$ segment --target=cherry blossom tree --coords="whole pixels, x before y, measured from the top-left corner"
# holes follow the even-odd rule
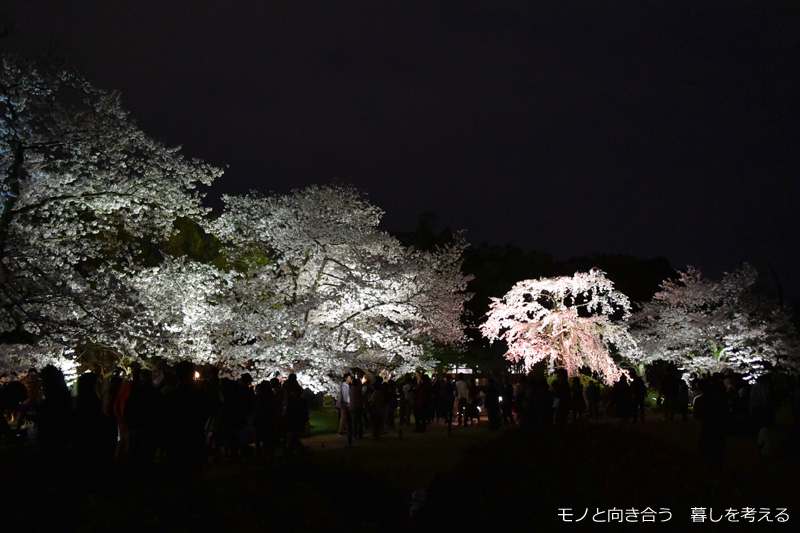
[[[305,385],[325,389],[328,379],[350,367],[412,369],[423,361],[426,343],[459,343],[463,337],[461,317],[468,278],[459,271],[464,241],[430,252],[412,250],[377,228],[383,213],[355,189],[344,187],[310,187],[287,195],[226,197],[227,210],[215,220],[208,218],[195,187],[210,184],[221,172],[144,136],[121,107],[119,95],[99,90],[74,73],[44,68],[4,55],[0,80],[0,339],[5,366],[25,366],[24,346],[34,346],[33,359],[73,358],[96,349],[136,360],[154,356],[217,364],[233,373],[249,371],[261,377],[296,372]],[[222,247],[222,255],[214,260],[185,257],[166,246],[184,221],[205,226]]]
[[[10,380],[19,379],[25,376],[32,369],[41,369],[50,364],[61,370],[68,383],[78,378],[78,368],[74,351],[64,346],[34,346],[22,344],[0,344],[0,383]]]
[[[139,277],[149,262],[158,264],[159,258],[148,257],[153,244],[166,240],[174,233],[173,222],[180,216],[202,221],[205,212],[196,186],[211,183],[221,172],[196,160],[191,160],[147,137],[121,107],[119,94],[102,91],[74,73],[47,68],[3,54],[0,72],[0,277],[0,332],[5,342],[72,347],[93,344],[120,351],[152,349],[162,337],[160,325],[148,322],[132,280]]]
[[[689,266],[686,272],[680,272],[678,280],[665,280],[660,291],[632,317],[632,332],[637,340],[640,350],[632,356],[641,364],[648,364],[658,360],[673,361],[688,375],[729,370],[740,372],[751,381],[763,373],[768,366],[780,366],[795,367],[797,349],[789,313],[757,293],[754,288],[757,278],[757,270],[746,264],[739,269],[724,275],[721,281],[712,281],[704,278],[699,270]]]
[[[601,270],[592,269],[588,274],[579,272],[570,277],[543,278],[518,282],[503,298],[492,298],[486,322],[481,326],[482,334],[492,342],[499,340],[506,341],[508,348],[506,359],[523,363],[526,370],[530,370],[538,361],[547,361],[551,371],[557,366],[564,366],[570,375],[577,375],[582,367],[587,367],[598,373],[606,383],[611,384],[630,374],[615,363],[611,354],[612,346],[625,346],[628,350],[634,343],[627,331],[627,320],[630,314],[630,304],[627,297],[614,289],[613,284]]]
[[[467,278],[460,269],[463,241],[429,254],[402,246],[397,239],[376,229],[383,213],[354,188],[312,186],[286,195],[266,197],[255,195],[225,197],[226,210],[213,228],[240,272],[227,297],[232,322],[219,338],[221,359],[228,367],[240,366],[261,374],[295,372],[305,385],[319,390],[330,384],[330,379],[355,366],[367,369],[391,368],[406,372],[421,364],[424,342],[459,343],[463,338],[462,314]]]

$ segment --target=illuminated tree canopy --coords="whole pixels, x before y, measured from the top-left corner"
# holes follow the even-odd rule
[[[465,340],[462,317],[469,277],[460,270],[466,243],[459,238],[432,251],[417,250],[378,229],[383,213],[360,190],[341,186],[312,186],[285,194],[224,196],[224,210],[215,217],[203,206],[198,187],[210,185],[223,172],[146,136],[122,108],[119,95],[100,90],[75,73],[44,67],[3,54],[0,75],[0,372],[53,362],[66,369],[87,353],[101,352],[120,359],[192,361],[217,365],[233,375],[248,371],[257,378],[294,372],[305,386],[324,391],[348,368],[411,370],[424,363],[431,346],[458,346]],[[564,277],[520,281],[503,298],[494,298],[481,332],[490,340],[508,343],[507,359],[532,367],[538,360],[565,367],[572,376],[586,366],[611,384],[627,373],[614,362],[614,352],[641,366],[659,359],[677,362],[687,373],[731,369],[756,377],[769,365],[794,366],[796,347],[787,312],[754,295],[755,271],[746,266],[714,283],[691,268],[676,281],[665,281],[660,292],[635,315],[636,338],[629,333],[630,302],[599,269]],[[190,239],[203,245],[189,253],[181,247]]]
[[[491,341],[502,340],[508,344],[507,360],[522,362],[527,370],[540,361],[547,361],[550,368],[562,366],[573,376],[584,366],[598,373],[606,383],[612,384],[628,372],[618,367],[611,356],[611,345],[632,345],[633,341],[627,331],[626,321],[630,313],[630,305],[627,297],[614,289],[613,284],[602,271],[592,269],[588,274],[579,272],[570,277],[543,278],[518,282],[503,298],[493,298],[486,321],[481,327],[482,334]]]
[[[179,216],[200,220],[205,215],[196,186],[210,184],[221,172],[196,160],[186,159],[175,149],[165,147],[140,131],[122,108],[118,94],[104,92],[74,73],[46,68],[3,55],[0,73],[0,282],[0,330],[5,341],[76,348],[80,345],[109,346],[121,353],[146,356],[156,353],[161,325],[146,321],[132,281],[144,267],[148,242],[166,240],[174,231],[173,223]]]
[[[382,212],[368,202],[359,191],[348,187],[311,187],[285,195],[266,198],[255,195],[225,198],[227,210],[215,223],[215,229],[232,263],[241,265],[227,300],[232,322],[220,339],[222,359],[229,365],[248,360],[259,373],[295,371],[311,387],[319,376],[339,375],[348,367],[376,368],[387,367],[407,372],[420,364],[425,342],[460,343],[463,337],[461,318],[468,279],[460,270],[463,241],[431,253],[406,248],[395,238],[377,229]]]
[[[751,380],[764,373],[768,366],[796,367],[796,349],[790,314],[753,290],[758,274],[749,264],[724,275],[721,281],[713,281],[703,278],[700,271],[691,267],[685,272],[679,272],[679,280],[667,280],[662,283],[662,289],[632,317],[632,331],[641,349],[632,355],[639,363],[646,364],[659,360],[676,362],[687,375],[730,370],[742,373]]]
[[[351,367],[411,369],[422,362],[424,343],[459,343],[464,335],[461,320],[467,279],[460,270],[463,240],[434,252],[415,251],[377,228],[383,212],[368,202],[360,191],[345,187],[311,187],[284,195],[224,197],[226,209],[219,218],[210,218],[196,187],[210,184],[222,172],[158,143],[140,131],[122,108],[118,94],[102,92],[74,73],[46,69],[3,55],[0,89],[0,325],[4,369],[23,367],[31,361],[81,357],[75,350],[100,348],[129,359],[159,358],[217,364],[233,374],[249,371],[257,377],[295,372],[303,383],[317,389],[326,388],[329,377]],[[180,227],[195,226],[217,244],[216,252],[203,260],[171,249]]]

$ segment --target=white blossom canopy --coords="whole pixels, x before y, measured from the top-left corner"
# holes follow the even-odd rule
[[[173,223],[179,216],[201,220],[207,211],[201,207],[197,184],[210,184],[221,172],[200,162],[182,157],[176,149],[164,147],[141,132],[122,108],[118,94],[104,92],[73,73],[49,69],[3,55],[0,76],[0,332],[7,340],[53,346],[102,345],[132,356],[151,355],[159,350],[158,324],[148,323],[130,279],[138,277],[146,262],[147,244],[167,239],[174,231]]]
[[[699,270],[689,266],[686,272],[679,272],[679,280],[665,280],[660,291],[632,317],[632,330],[641,350],[634,356],[640,364],[647,364],[658,360],[673,361],[688,375],[731,370],[742,373],[748,381],[754,380],[770,366],[795,367],[797,358],[792,324],[788,312],[753,291],[758,272],[747,263],[739,269],[724,275],[721,281],[712,281],[704,278]]]
[[[221,359],[231,366],[247,363],[259,374],[296,372],[305,385],[317,389],[339,381],[336,377],[354,366],[373,369],[389,367],[402,372],[420,366],[424,342],[458,343],[464,338],[461,317],[468,279],[460,270],[463,241],[430,254],[403,247],[397,239],[377,229],[382,212],[351,187],[310,187],[281,196],[263,197],[256,195],[225,198],[227,210],[215,223],[215,232],[237,262],[246,266],[234,282],[226,301],[234,320],[220,338]]]
[[[73,73],[45,69],[3,55],[0,77],[0,337],[8,355],[14,346],[30,345],[64,355],[81,346],[96,347],[134,360],[152,357],[217,364],[234,374],[248,371],[261,378],[295,371],[302,384],[321,391],[351,367],[410,370],[422,363],[425,343],[458,343],[463,340],[462,314],[467,278],[460,270],[463,240],[430,253],[411,249],[377,228],[383,212],[350,187],[311,187],[285,195],[225,197],[226,211],[211,220],[195,187],[209,184],[222,172],[159,144],[140,131],[120,105],[119,94],[103,92]],[[222,256],[213,262],[168,254],[161,245],[176,234],[176,220],[190,220],[207,228],[221,246]]]

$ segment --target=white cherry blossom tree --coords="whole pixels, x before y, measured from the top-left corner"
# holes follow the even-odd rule
[[[0,351],[0,366],[25,366],[24,346],[35,346],[38,353],[70,358],[95,349],[130,359],[153,357],[218,364],[232,373],[249,371],[260,377],[294,371],[305,385],[324,390],[330,378],[351,367],[412,369],[423,361],[425,343],[459,343],[463,338],[461,317],[468,278],[460,272],[462,241],[432,253],[412,250],[377,228],[383,212],[349,187],[311,187],[285,195],[225,197],[227,208],[219,218],[210,220],[195,187],[210,184],[221,172],[198,161],[188,159],[144,135],[121,107],[118,94],[102,92],[74,73],[44,68],[3,55],[0,77]],[[172,254],[162,245],[176,234],[176,220],[204,225],[220,241],[223,253],[214,262]]]
[[[198,161],[187,159],[143,134],[121,107],[119,94],[102,91],[74,73],[48,68],[3,54],[0,72],[0,332],[5,342],[72,347],[93,344],[124,352],[158,344],[160,326],[148,322],[135,288],[130,283],[148,263],[157,263],[159,258],[148,257],[150,245],[167,239],[174,231],[173,223],[179,216],[200,220],[206,213],[196,186],[211,183],[221,172]]]
[[[642,365],[661,360],[676,362],[686,375],[731,370],[739,372],[752,381],[765,371],[767,366],[796,367],[796,345],[789,313],[754,291],[758,272],[746,263],[738,270],[724,275],[721,281],[712,281],[704,278],[699,270],[689,266],[686,272],[680,272],[678,280],[665,280],[660,291],[632,317],[632,331],[639,344],[638,360]]]
[[[539,361],[547,361],[551,370],[562,365],[570,375],[577,375],[583,366],[599,374],[606,383],[613,384],[622,376],[631,376],[617,365],[611,355],[612,345],[630,350],[634,343],[627,331],[626,321],[630,314],[630,304],[627,297],[614,289],[613,284],[601,270],[592,269],[588,274],[579,272],[572,276],[526,280],[517,283],[503,298],[493,298],[486,321],[481,327],[482,334],[491,341],[504,340],[509,348],[505,358],[514,362],[522,362],[527,371]]]
[[[312,186],[286,195],[267,197],[253,195],[225,198],[227,210],[216,222],[215,232],[228,250],[232,264],[238,264],[241,273],[227,298],[234,318],[220,348],[221,358],[230,366],[243,365],[260,374],[296,372],[305,385],[318,389],[328,386],[329,379],[354,366],[366,368],[390,367],[404,372],[420,365],[425,342],[459,343],[463,337],[461,317],[468,279],[460,270],[463,242],[430,254],[403,247],[397,239],[376,229],[383,213],[354,188]]]

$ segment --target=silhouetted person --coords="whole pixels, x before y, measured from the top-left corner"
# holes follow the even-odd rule
[[[632,399],[631,390],[625,375],[622,375],[613,388],[613,394],[616,407],[616,415],[623,422],[627,422],[631,415],[631,407]]]
[[[56,366],[48,365],[41,372],[42,390],[44,397],[37,409],[37,419],[38,431],[37,438],[39,446],[43,449],[55,452],[61,452],[65,451],[69,437],[69,432],[72,425],[71,406],[72,400],[62,372]]]
[[[521,377],[515,391],[514,401],[514,405],[516,409],[516,424],[522,427],[530,427],[531,423],[531,402],[529,398],[530,379],[526,377]]]
[[[515,396],[515,392],[509,376],[505,375],[502,379],[500,395],[502,399],[501,404],[502,420],[504,425],[514,425],[513,412]]]
[[[75,441],[77,452],[87,458],[102,457],[108,459],[113,457],[116,444],[116,425],[103,414],[102,402],[98,394],[98,382],[96,374],[89,372],[80,376],[77,381],[77,392],[75,416]]]
[[[547,381],[542,377],[534,377],[531,393],[532,397],[532,407],[534,426],[541,428],[548,428],[553,425],[554,411],[554,397],[553,393],[548,386]]]
[[[662,379],[660,391],[664,401],[663,406],[665,420],[673,420],[676,409],[677,398],[679,386],[679,378],[676,376],[674,371],[670,370]]]
[[[104,415],[107,419],[112,420],[115,426],[115,434],[116,432],[116,419],[114,413],[114,405],[116,397],[124,381],[122,377],[116,372],[109,378],[107,386],[101,397],[102,410]]]
[[[253,425],[256,431],[256,446],[258,451],[262,452],[271,457],[274,451],[276,443],[275,426],[279,410],[271,387],[268,381],[263,381],[255,387],[255,409]]]
[[[589,419],[596,420],[599,418],[599,405],[601,397],[600,394],[600,388],[596,381],[590,381],[586,388],[585,394],[587,403],[588,413]]]
[[[385,396],[383,379],[379,376],[375,378],[374,386],[369,398],[370,421],[373,440],[377,440],[383,432],[383,424],[385,416],[384,412],[385,402]]]
[[[364,405],[363,390],[363,385],[357,374],[350,383],[349,396],[350,401],[349,405],[350,419],[353,437],[359,439],[363,437],[363,409]]]
[[[467,415],[467,424],[472,423],[480,423],[480,413],[479,409],[480,405],[480,389],[475,380],[474,379],[469,382],[468,390]]]
[[[199,387],[209,405],[209,414],[204,431],[206,443],[213,455],[215,461],[221,460],[225,452],[225,438],[223,434],[222,420],[223,416],[222,411],[222,400],[220,391],[221,385],[221,381],[219,377],[219,370],[215,366],[202,369],[203,380],[199,385]]]
[[[637,375],[633,380],[631,384],[633,407],[633,421],[636,423],[640,416],[642,423],[645,419],[645,409],[647,394],[647,387],[642,377]],[[676,392],[676,403],[677,401],[677,394]]]
[[[725,434],[728,410],[723,386],[719,382],[708,379],[702,379],[697,383],[701,394],[694,399],[693,417],[701,422],[699,442],[701,454],[713,464],[720,465],[724,462],[726,449]]]
[[[153,460],[157,449],[162,411],[163,396],[153,383],[153,372],[147,369],[142,369],[140,373],[140,382],[138,387],[132,391],[127,401],[124,416],[130,432],[130,451],[131,457],[138,461],[148,462]]]
[[[384,409],[385,413],[386,427],[389,429],[395,429],[395,415],[398,405],[398,401],[396,384],[393,379],[389,379],[385,384],[384,391],[385,407]],[[452,423],[452,404],[451,402],[450,415],[450,423]]]
[[[458,425],[468,424],[467,412],[469,397],[469,384],[462,373],[458,373],[456,383],[455,381],[456,393],[456,400],[458,412]]]
[[[228,378],[220,379],[219,395],[222,403],[220,430],[222,435],[222,443],[231,460],[238,460],[242,453],[245,443],[243,437],[248,424],[247,417],[248,401],[242,386],[238,383]]]
[[[200,390],[194,384],[194,365],[187,361],[182,361],[176,366],[175,373],[177,383],[174,390],[164,396],[164,414],[163,437],[164,447],[169,463],[179,469],[188,471],[194,468],[198,473],[202,466],[205,452],[204,428],[209,409],[206,399]]]
[[[117,451],[118,456],[123,457],[129,454],[130,440],[130,432],[127,424],[125,420],[125,410],[127,401],[133,391],[139,386],[141,367],[137,365],[132,365],[131,379],[124,381],[114,399],[113,410],[114,408],[114,415],[117,421],[119,433],[119,439]]]
[[[491,430],[499,429],[502,422],[502,416],[500,408],[500,390],[495,379],[493,377],[489,377],[485,391],[484,403],[486,408],[490,431]]]
[[[287,455],[291,455],[304,449],[300,442],[300,437],[305,434],[306,424],[308,420],[308,408],[302,393],[302,388],[297,381],[296,375],[292,373],[288,377],[283,387],[286,401],[284,415],[284,421],[286,432],[286,439],[285,446]]]
[[[403,426],[409,426],[413,409],[413,391],[415,384],[412,375],[406,375],[403,380],[400,389],[399,411],[400,423]]]
[[[681,418],[684,422],[688,421],[689,390],[687,383],[683,380],[680,380],[678,390],[677,403],[675,412],[681,416]]]
[[[280,442],[283,437],[284,432],[283,423],[283,415],[285,408],[285,393],[280,381],[277,377],[270,378],[270,385],[273,391],[273,395],[278,409],[278,416],[276,416],[275,423],[274,432],[277,437],[277,441]]]
[[[580,379],[578,376],[574,376],[572,380],[571,393],[571,403],[570,407],[573,415],[573,421],[577,420],[581,418],[586,408],[586,403],[584,397],[584,389]]]
[[[417,385],[414,391],[414,409],[415,425],[414,432],[425,432],[427,427],[428,417],[427,409],[429,400],[430,390],[430,382],[426,375],[420,374],[417,379]]]
[[[566,424],[571,407],[571,390],[568,378],[567,370],[563,368],[559,368],[556,372],[556,380],[554,389],[555,423],[560,426]]]
[[[437,387],[437,421],[443,417],[445,424],[451,424],[452,420],[455,397],[455,388],[451,376],[448,374],[439,376],[436,383]]]

